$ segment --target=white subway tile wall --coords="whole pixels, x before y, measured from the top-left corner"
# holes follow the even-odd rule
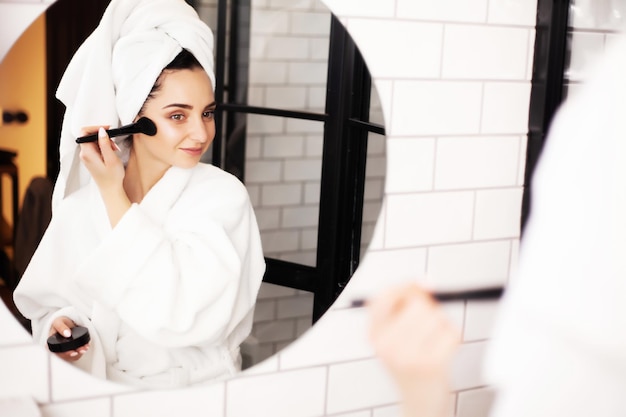
[[[611,42],[616,38],[618,33],[623,30],[626,23],[626,2],[621,0],[608,2],[599,2],[591,0],[572,0],[569,17],[570,34],[568,41],[569,54],[565,70],[565,97],[575,93],[577,87],[586,79],[598,56],[603,53]]]
[[[27,395],[41,403],[44,416],[84,414],[123,417],[137,414],[203,416],[290,416],[387,417],[399,415],[396,390],[367,343],[367,317],[362,309],[340,309],[353,297],[366,297],[393,284],[418,279],[437,285],[475,285],[486,282],[507,282],[517,262],[519,204],[522,192],[529,96],[535,29],[536,0],[325,0],[326,4],[350,30],[374,76],[379,114],[375,117],[386,125],[387,137],[373,142],[368,178],[374,181],[366,193],[372,203],[385,192],[382,212],[367,208],[372,246],[336,306],[312,328],[306,314],[312,299],[304,293],[264,283],[257,307],[251,350],[260,357],[267,357],[280,347],[284,350],[231,380],[189,390],[153,393],[136,392],[92,379],[66,367],[26,341],[22,332],[14,327],[0,335],[0,395]],[[249,116],[246,182],[262,228],[264,248],[282,258],[290,249],[301,246],[301,257],[311,262],[316,233],[310,225],[319,196],[319,162],[321,154],[320,123]],[[261,106],[276,102],[277,92],[289,92],[291,107],[322,109],[325,94],[321,74],[328,52],[327,36],[318,31],[320,21],[325,21],[322,3],[311,0],[256,0],[252,3],[261,10],[282,9],[271,19],[263,13],[253,20],[254,36],[250,102]],[[454,322],[463,328],[465,340],[453,366],[452,412],[462,417],[486,417],[492,395],[481,376],[481,364],[488,342],[495,306],[472,303],[458,303],[447,308]],[[26,7],[37,7],[42,11],[50,2],[0,0],[0,39],[14,39]],[[615,17],[575,18],[583,35],[605,29],[605,45],[615,32]],[[215,21],[216,0],[202,0],[199,13],[208,21]],[[592,0],[576,1],[580,7],[594,8]],[[0,308],[2,324],[11,316]],[[0,57],[5,55],[8,46],[0,42]],[[269,30],[280,35],[274,41],[267,37]]]

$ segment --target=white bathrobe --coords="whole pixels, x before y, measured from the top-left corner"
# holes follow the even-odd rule
[[[606,57],[580,92],[567,100],[552,124],[546,145],[534,177],[531,215],[522,242],[518,271],[507,290],[488,355],[486,371],[487,380],[498,389],[496,404],[491,415],[495,417],[555,417],[626,416],[626,38],[612,45]]]
[[[211,165],[200,164],[192,169],[170,168],[139,204],[134,204],[112,230],[102,200],[94,181],[60,201],[55,211],[51,223],[15,292],[15,302],[22,313],[32,320],[34,339],[45,345],[53,318],[64,315],[90,329],[92,340],[89,352],[76,363],[84,369],[98,376],[143,387],[166,388],[202,383],[231,375],[239,368],[239,345],[251,331],[253,308],[265,267],[257,224],[245,187],[233,176]]]

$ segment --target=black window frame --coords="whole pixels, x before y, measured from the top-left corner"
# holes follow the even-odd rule
[[[524,189],[522,203],[521,225],[522,235],[531,212],[532,180],[535,169],[545,143],[551,121],[564,98],[564,73],[568,56],[568,50],[567,46],[569,14],[571,0],[538,0],[537,9],[536,27],[529,113],[529,126],[525,168]]]
[[[235,118],[253,114],[318,121],[324,123],[316,267],[266,257],[267,268],[263,281],[314,293],[312,321],[317,321],[332,304],[346,286],[360,261],[362,222],[368,135],[372,133],[385,135],[384,126],[369,121],[371,78],[364,60],[354,42],[337,17],[331,14],[326,101],[325,113],[320,113],[251,106],[244,101],[247,91],[247,62],[249,50],[250,20],[250,0],[219,0],[216,34],[216,100],[218,107],[216,114],[216,138],[213,145],[212,163],[234,174],[243,181],[245,170],[245,141],[232,140],[236,128],[241,137],[241,124],[233,122]]]

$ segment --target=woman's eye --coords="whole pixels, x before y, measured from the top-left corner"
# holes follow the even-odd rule
[[[183,120],[184,116],[185,115],[179,114],[173,114],[175,115],[171,115],[170,118],[177,121]]]
[[[205,118],[207,118],[212,119],[214,116],[214,111],[206,111],[201,115]]]

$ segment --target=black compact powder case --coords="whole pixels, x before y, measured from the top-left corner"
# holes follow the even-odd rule
[[[58,353],[74,350],[86,344],[90,341],[90,335],[88,329],[82,326],[76,326],[71,329],[72,335],[69,337],[65,337],[58,333],[56,333],[48,338],[47,341],[48,347],[51,352]]]

